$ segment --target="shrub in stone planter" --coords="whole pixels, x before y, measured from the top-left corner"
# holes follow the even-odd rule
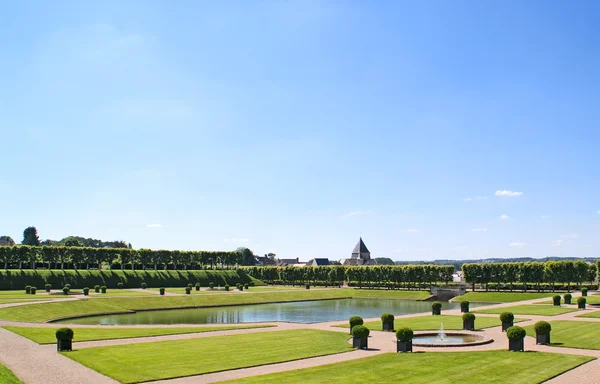
[[[187,286],[188,287],[191,289],[192,287],[193,289],[193,284],[192,283],[188,283]]]
[[[350,334],[352,334],[352,330],[354,326],[361,325],[363,325],[364,321],[363,321],[362,317],[358,316],[353,316],[349,318],[350,330]]]
[[[240,291],[243,291],[244,287],[243,289],[243,285],[240,284],[238,287],[239,292]]]
[[[50,292],[52,288],[51,284],[45,284],[45,288],[46,292],[50,293],[48,292]]]
[[[435,302],[433,302],[431,306],[432,308],[432,315],[441,315],[441,309],[442,305],[441,302],[437,301]]]
[[[123,289],[124,285],[122,282],[118,282],[120,283],[117,283],[117,288],[119,289]]]
[[[57,341],[57,351],[72,351],[72,341],[74,334],[73,330],[69,328],[59,328],[55,333]]]
[[[196,291],[199,291],[201,286],[200,283],[196,283],[195,286]]]
[[[70,291],[70,288],[66,286],[62,289],[62,290],[65,295],[68,295]]]
[[[83,291],[84,296],[88,296],[89,294],[89,290],[91,290],[87,287],[84,287],[82,291]]]
[[[534,327],[536,334],[536,344],[541,344],[546,345],[550,344],[550,337],[551,327],[550,323],[549,323],[545,321],[538,321],[534,326]]]
[[[185,288],[185,293],[189,295],[191,292],[192,288],[188,286],[188,287]]]
[[[401,328],[396,331],[397,345],[397,352],[412,352],[412,340],[415,333],[409,328]]]
[[[586,298],[584,297],[579,297],[577,300],[579,310],[580,309],[585,309],[586,307]]]
[[[165,295],[165,289],[164,287],[160,287],[159,290],[159,294],[162,295],[160,296]]]
[[[141,288],[143,289],[147,289],[147,283],[143,282],[141,284]]]
[[[514,314],[510,312],[504,312],[500,314],[500,319],[502,323],[502,331],[504,332],[509,328],[513,326],[514,318]]]
[[[224,289],[225,287],[225,291],[229,291],[230,287],[229,285],[225,285]]]
[[[94,288],[95,293],[99,293],[100,291],[100,287],[101,289],[100,285],[95,285]]]
[[[582,288],[581,291],[581,295],[583,296],[587,296],[588,292],[588,289],[586,288]]]
[[[511,326],[507,331],[507,337],[509,340],[509,351],[524,351],[524,338],[526,335],[526,331],[522,328],[518,326]]]
[[[462,314],[463,326],[463,330],[475,331],[475,319],[476,318],[475,314],[469,312]]]
[[[362,325],[357,325],[352,328],[353,344],[354,348],[364,349],[368,349],[368,338],[370,330]]]
[[[567,293],[563,295],[565,305],[566,304],[571,304],[572,295],[569,293]]]
[[[214,283],[213,282],[209,282],[209,287],[211,290],[214,289]]]
[[[30,285],[26,285],[25,288],[25,292],[26,294],[30,294],[31,285],[30,287]]]
[[[31,287],[30,289],[30,293],[31,295],[35,295],[37,290],[37,288],[35,287]]]
[[[236,287],[239,291],[239,289],[241,285],[240,283],[236,283]]]
[[[107,287],[105,286],[101,286],[101,293],[106,293],[107,289]]]
[[[306,289],[310,289],[310,285],[308,284],[306,284],[305,287]]]
[[[385,313],[381,315],[382,325],[382,330],[385,331],[394,331],[394,315],[390,313]]]
[[[559,295],[554,295],[553,298],[553,305],[556,306],[560,306],[561,302],[561,296]]]
[[[460,302],[461,312],[465,313],[469,312],[469,310],[470,302],[465,300]]]
[[[244,284],[244,289],[247,290],[249,289],[249,284]]]

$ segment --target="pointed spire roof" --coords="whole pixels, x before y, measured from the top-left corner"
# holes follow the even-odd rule
[[[359,241],[355,247],[352,253],[358,253],[356,254],[365,253],[370,253],[363,241],[362,238],[359,238]]]

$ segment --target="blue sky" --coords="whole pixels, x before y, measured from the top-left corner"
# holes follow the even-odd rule
[[[402,260],[459,259],[493,257],[597,256],[600,250],[599,143],[600,35],[598,2],[518,1],[487,2],[467,1],[297,1],[194,1],[14,2],[0,5],[0,129],[3,136],[0,233],[20,240],[25,226],[36,225],[42,238],[58,239],[70,235],[130,241],[136,247],[219,250],[247,246],[257,253],[274,252],[286,258],[348,257],[361,234],[373,255]]]

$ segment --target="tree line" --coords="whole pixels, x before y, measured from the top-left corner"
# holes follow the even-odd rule
[[[475,288],[475,284],[481,284],[487,291],[491,285],[498,290],[503,286],[512,290],[515,285],[526,291],[530,283],[539,290],[541,284],[548,284],[553,290],[556,283],[566,283],[569,289],[572,282],[580,286],[585,282],[593,282],[596,278],[599,264],[590,263],[580,260],[576,261],[519,262],[495,263],[471,263],[462,265],[463,279]]]

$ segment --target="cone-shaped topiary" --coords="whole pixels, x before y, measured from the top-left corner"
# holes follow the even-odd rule
[[[550,333],[551,329],[551,324],[545,321],[537,321],[539,322],[535,323],[534,327],[536,334],[546,334]]]
[[[406,328],[401,328],[396,331],[396,337],[398,341],[405,342],[410,341],[413,339],[414,333],[411,328],[404,327]]]

